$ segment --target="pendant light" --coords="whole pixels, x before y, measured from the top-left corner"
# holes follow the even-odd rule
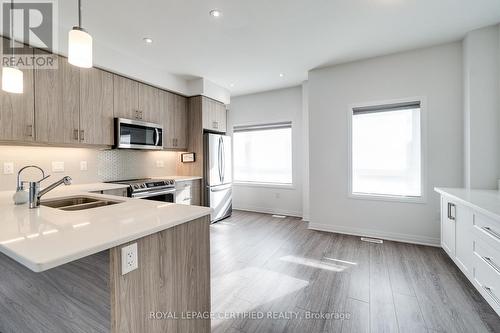
[[[2,69],[2,90],[11,93],[16,93],[20,94],[23,93],[23,72],[14,66],[4,66]],[[15,61],[14,57],[15,53],[14,27],[14,21],[13,23],[14,15],[14,0],[11,0],[10,22],[11,24],[10,28],[10,32],[12,55],[12,59]]]
[[[93,66],[92,53],[92,37],[82,28],[81,21],[81,0],[78,0],[78,26],[74,26],[68,35],[68,62],[73,65],[79,67],[86,68],[90,68]]]

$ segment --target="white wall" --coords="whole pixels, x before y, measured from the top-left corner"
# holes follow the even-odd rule
[[[303,221],[310,221],[310,185],[309,176],[310,172],[309,163],[309,90],[309,86],[306,80],[302,85],[302,110],[303,132],[303,136],[302,140],[303,146],[303,187],[302,191],[303,203]]]
[[[365,235],[420,243],[439,244],[439,198],[433,191],[433,186],[463,186],[463,176],[462,49],[461,43],[453,43],[445,45],[314,70],[309,73],[309,104],[310,178],[311,228]],[[348,124],[347,112],[349,104],[406,98],[406,97],[425,96],[427,100],[427,120],[425,124],[427,147],[426,160],[427,180],[425,186],[427,201],[423,204],[414,204],[354,199],[348,198]]]
[[[242,125],[268,123],[284,121],[292,121],[293,169],[293,175],[294,189],[261,187],[242,185],[234,185],[233,204],[235,209],[239,209],[298,216],[302,216],[302,180],[303,160],[302,131],[302,87],[297,87],[235,97],[232,98],[228,114],[228,134],[232,134],[233,125]]]
[[[463,43],[464,65],[464,127],[465,139],[464,143],[465,153],[465,186],[470,188],[497,189],[497,180],[500,176],[500,151],[499,147],[500,139],[500,52],[500,25],[497,25],[473,31],[467,34]]]

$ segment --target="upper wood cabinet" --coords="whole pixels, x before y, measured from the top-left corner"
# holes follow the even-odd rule
[[[117,75],[113,75],[114,87],[113,86],[114,110],[114,117],[120,118],[133,119],[137,119],[139,108],[139,82]]]
[[[222,132],[226,132],[227,127],[226,114],[226,107],[224,104],[206,97],[202,97],[202,116],[203,128],[211,131]]]
[[[94,68],[89,69],[80,69],[80,142],[87,144],[100,145],[113,145],[113,74]]]
[[[157,88],[117,75],[113,75],[114,85],[113,91],[114,105],[114,117],[133,119],[155,123],[159,123],[161,120],[161,116],[163,104],[161,94],[163,91]]]
[[[0,89],[0,141],[20,141],[29,142],[34,140],[34,79],[33,70],[23,70],[24,90],[23,94],[18,94],[8,93]],[[3,54],[3,41],[0,36],[0,54]]]
[[[139,91],[138,97],[139,105],[138,109],[142,118],[140,119],[148,122],[159,123],[160,121],[161,115],[164,111],[164,104],[162,99],[162,95],[163,91],[159,89],[145,84],[139,83],[138,87]]]
[[[56,55],[52,55],[57,63],[57,69],[35,69],[35,112],[36,134],[36,141],[44,143],[61,143],[66,144],[79,143],[79,128],[80,90],[80,72],[78,68],[69,64],[66,58],[60,57]]]
[[[162,92],[162,100],[164,104],[164,111],[162,114],[162,118],[161,122],[164,128],[164,148],[169,149],[174,149],[183,150],[187,149],[188,143],[187,144],[188,134],[188,125],[187,98],[185,97],[168,92]]]

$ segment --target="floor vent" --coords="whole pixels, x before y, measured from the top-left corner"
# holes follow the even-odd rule
[[[361,237],[361,240],[367,242],[381,244],[383,243],[383,240],[380,239],[370,238]]]
[[[275,218],[285,219],[286,217],[287,216],[281,215],[279,215],[273,214],[272,217]]]

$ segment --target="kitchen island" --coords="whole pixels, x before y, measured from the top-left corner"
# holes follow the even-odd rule
[[[72,186],[47,194],[44,200],[82,196],[118,202],[112,205],[83,210],[69,211],[44,206],[30,210],[27,205],[15,206],[11,200],[12,192],[0,192],[0,332],[173,332],[210,332],[210,319],[200,315],[210,312],[210,273],[209,208],[181,205],[91,193],[117,186],[108,184],[94,184],[82,186]],[[137,243],[137,269],[122,275],[122,247]]]

